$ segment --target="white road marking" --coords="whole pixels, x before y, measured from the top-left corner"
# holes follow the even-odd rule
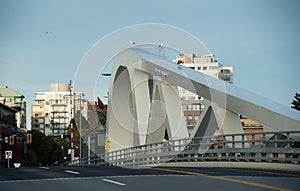
[[[112,178],[134,178],[151,177],[184,177],[193,176],[191,175],[122,175],[120,176],[103,176],[85,177],[70,177],[54,178],[50,178],[32,179],[14,180],[0,180],[0,183],[19,183],[30,182],[47,181],[60,181],[77,180],[91,180],[95,179]]]
[[[80,173],[80,172],[68,170],[65,170],[66,173],[74,174],[79,175]]]
[[[123,186],[127,185],[126,184],[119,182],[107,179],[102,179],[102,181],[103,181],[115,184]]]
[[[50,169],[49,167],[39,167],[39,168],[47,170],[51,170]]]

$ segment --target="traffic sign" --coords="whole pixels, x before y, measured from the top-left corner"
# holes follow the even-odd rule
[[[111,142],[108,138],[105,142],[106,145],[109,145]]]
[[[5,151],[5,159],[12,159],[12,151]]]

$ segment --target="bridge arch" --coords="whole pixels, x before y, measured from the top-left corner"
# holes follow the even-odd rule
[[[161,47],[157,46],[152,48],[151,51],[137,46],[133,46],[121,52],[115,57],[112,71],[108,104],[108,122],[107,131],[108,137],[111,141],[111,151],[129,147],[163,141],[163,139],[166,131],[171,139],[184,138],[188,137],[185,121],[177,88],[179,86],[184,88],[207,99],[209,102],[200,120],[202,122],[192,136],[202,136],[209,131],[209,135],[217,130],[224,133],[242,133],[242,128],[239,119],[238,114],[242,114],[265,125],[273,128],[273,130],[300,130],[300,113],[247,90],[235,86],[185,67],[177,65],[165,59],[161,52]]]

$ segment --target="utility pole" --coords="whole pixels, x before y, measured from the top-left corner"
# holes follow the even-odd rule
[[[71,130],[71,161],[74,161],[74,134],[73,136],[74,129],[73,124],[74,126],[73,122],[74,124],[74,114],[75,110],[73,101],[74,97],[73,99],[72,85],[72,81],[70,79],[70,104],[71,112],[70,110],[71,116],[71,125],[70,123],[71,127],[70,126]]]
[[[82,150],[82,139],[81,141],[82,133],[82,115],[81,117],[82,113],[81,104],[82,99],[82,95],[80,92],[80,115],[79,120],[80,120],[79,124],[80,130],[79,141],[80,141],[79,145],[80,143],[79,148],[80,150],[79,161],[81,165]]]
[[[85,102],[87,100],[83,99],[82,100],[82,96],[85,96],[84,93],[80,93],[80,103],[78,104],[80,104],[79,108],[80,106],[80,112],[79,121],[80,135],[79,137],[80,143],[79,147],[80,151],[79,160],[81,163],[82,153],[82,106],[81,102]]]

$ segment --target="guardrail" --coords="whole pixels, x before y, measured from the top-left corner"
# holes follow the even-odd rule
[[[300,131],[287,131],[285,132],[266,132],[256,133],[232,134],[204,137],[188,138],[150,144],[138,146],[110,152],[104,153],[100,155],[89,158],[85,158],[80,160],[72,161],[71,165],[108,165],[131,166],[135,166],[157,164],[168,162],[197,161],[238,161],[267,162],[275,162],[300,164]]]

